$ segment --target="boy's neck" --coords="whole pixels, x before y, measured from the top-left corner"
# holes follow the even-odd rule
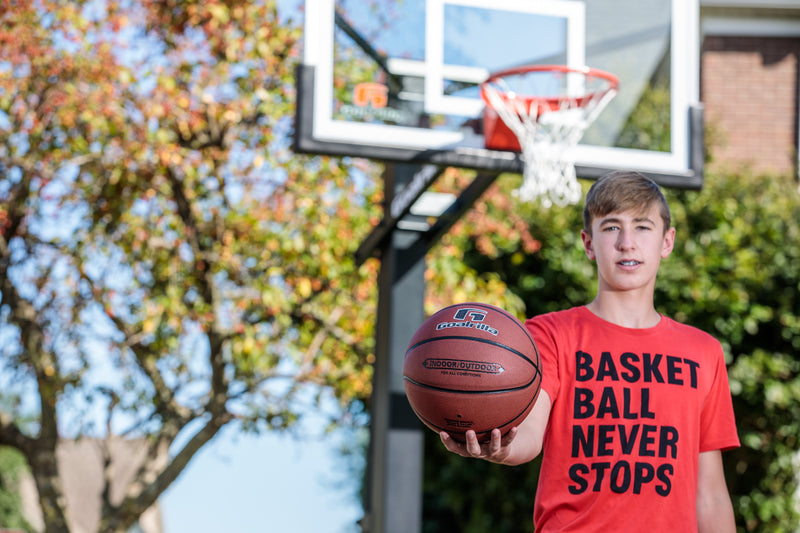
[[[647,303],[636,302],[617,294],[613,296],[599,294],[596,298],[586,306],[592,313],[606,321],[624,327],[638,329],[654,327],[660,322],[661,316],[655,309],[651,300]]]

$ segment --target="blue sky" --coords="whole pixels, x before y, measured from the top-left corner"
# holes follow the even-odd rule
[[[243,435],[229,428],[201,450],[183,473],[161,498],[164,533],[250,533],[289,532],[352,533],[360,531],[354,524],[362,517],[362,509],[357,497],[357,480],[348,479],[342,460],[335,451],[335,436],[307,441],[273,433],[259,436]]]

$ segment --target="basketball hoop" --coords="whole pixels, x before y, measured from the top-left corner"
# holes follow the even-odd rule
[[[491,149],[521,151],[524,161],[523,184],[515,193],[525,202],[540,198],[547,208],[554,203],[561,206],[578,202],[582,196],[575,170],[575,148],[588,127],[616,94],[619,82],[617,77],[607,72],[589,68],[575,68],[558,65],[529,65],[496,72],[481,84],[481,96],[486,104],[483,118],[486,147]]]

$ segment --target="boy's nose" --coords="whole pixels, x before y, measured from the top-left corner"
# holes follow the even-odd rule
[[[618,235],[617,244],[617,249],[623,250],[632,249],[635,245],[634,241],[630,232],[626,230],[621,230]]]

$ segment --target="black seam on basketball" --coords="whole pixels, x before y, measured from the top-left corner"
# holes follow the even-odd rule
[[[501,343],[487,339],[483,339],[471,336],[444,336],[429,338],[420,341],[407,349],[406,356],[407,356],[409,352],[424,344],[444,340],[466,340],[479,342],[505,349],[513,353],[527,361],[538,371],[540,371],[538,364],[533,361],[525,354],[511,347]],[[534,350],[536,351],[537,359],[539,358],[539,353],[534,344]]]
[[[472,391],[442,387],[419,382],[404,375],[403,379],[423,389],[460,394],[479,395],[497,394],[520,391],[530,387],[538,379],[538,374],[526,384],[510,388],[491,390],[478,390]]]
[[[458,432],[453,428],[442,426],[423,416],[412,407],[418,418],[426,424],[442,431],[445,431],[452,434]],[[537,391],[525,407],[517,414],[513,417],[499,426],[507,426],[518,420],[534,403],[538,397],[540,391]],[[476,431],[476,436],[480,438],[480,436],[490,434],[492,430],[482,430],[480,431]],[[459,434],[466,433],[466,430],[463,432]]]

